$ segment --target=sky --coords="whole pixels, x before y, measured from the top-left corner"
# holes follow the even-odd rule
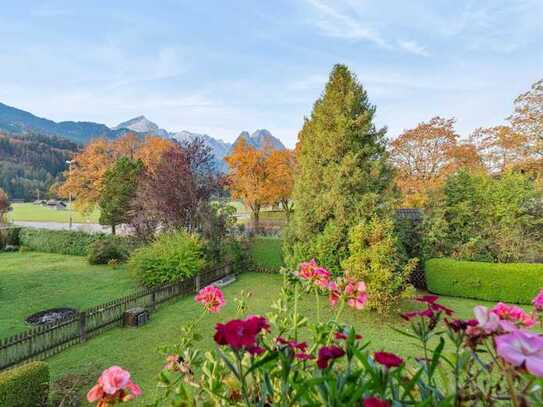
[[[243,130],[268,129],[288,146],[294,146],[305,117],[309,116],[314,102],[321,94],[331,69],[335,63],[347,63],[367,91],[371,102],[377,106],[376,120],[377,126],[387,126],[390,139],[437,115],[456,118],[456,130],[464,138],[476,127],[500,125],[511,112],[513,99],[543,77],[543,0],[396,0],[281,0],[265,1],[251,0],[149,1],[129,0],[30,1],[4,2],[0,16],[0,101],[53,120],[95,121],[112,126],[141,114],[170,131],[188,130],[232,141]]]

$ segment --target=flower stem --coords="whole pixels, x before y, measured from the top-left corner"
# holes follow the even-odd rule
[[[297,330],[298,326],[298,284],[295,285],[294,296],[294,340],[298,341],[298,334]]]
[[[317,307],[317,321],[320,325],[320,304],[319,295],[317,290],[315,290],[316,303]]]
[[[514,407],[518,407],[519,406],[516,392],[513,381],[512,375],[509,369],[506,369],[506,380],[510,391],[511,397],[512,406]]]

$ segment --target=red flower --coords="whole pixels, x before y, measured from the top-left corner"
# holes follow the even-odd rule
[[[216,332],[214,336],[215,342],[220,345],[228,345],[235,350],[238,350],[244,348],[253,354],[261,353],[256,343],[257,335],[264,330],[269,330],[269,325],[267,321],[264,317],[252,316],[242,320],[231,320],[225,324],[219,323],[216,326]]]
[[[276,341],[281,345],[285,345],[292,349],[294,351],[299,350],[303,352],[305,352],[307,348],[307,346],[306,342],[298,342],[294,340],[286,340],[285,338],[281,337],[277,337]]]
[[[338,340],[346,340],[348,339],[348,335],[343,332],[339,331],[335,333],[335,339]],[[361,335],[356,334],[355,337],[355,339],[359,340],[363,338]]]
[[[478,321],[474,319],[468,320],[462,320],[458,319],[451,321],[445,319],[446,324],[455,332],[465,331],[468,327],[472,326],[473,327],[478,325]]]
[[[439,298],[439,296],[435,295],[423,295],[425,296],[418,297],[417,296],[416,301],[423,302],[428,304],[432,304],[436,302]]]
[[[388,368],[395,367],[397,367],[403,364],[404,360],[400,357],[392,353],[384,352],[376,352],[375,354],[374,352],[374,357],[375,361],[384,366]]]
[[[428,308],[422,311],[411,311],[399,314],[404,319],[408,321],[418,316],[423,317],[429,318],[433,318],[434,317],[434,313],[432,309]]]
[[[437,303],[431,303],[430,305],[429,303],[429,308],[434,311],[439,312],[443,312],[448,315],[452,315],[454,311],[451,309],[447,307]]]
[[[319,368],[323,369],[327,368],[330,360],[334,360],[341,357],[345,354],[344,350],[337,346],[326,346],[321,348],[320,349],[318,355],[317,364]]]
[[[296,359],[306,361],[304,360],[309,360],[315,358],[311,355],[306,353],[300,352],[298,353],[296,353],[295,356]]]
[[[364,400],[364,407],[391,407],[391,404],[387,401],[380,399],[376,397],[369,397]]]

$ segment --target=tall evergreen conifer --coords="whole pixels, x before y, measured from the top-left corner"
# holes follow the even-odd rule
[[[376,214],[389,214],[392,179],[392,171],[387,159],[385,129],[376,129],[374,122],[375,106],[371,105],[366,92],[353,73],[344,65],[335,65],[331,73],[323,94],[315,103],[310,118],[305,120],[296,148],[298,164],[293,197],[295,207],[293,219],[287,231],[285,246],[285,254],[288,265],[295,268],[301,260],[315,257],[322,265],[339,272],[341,261],[348,257],[348,237],[350,228]]]

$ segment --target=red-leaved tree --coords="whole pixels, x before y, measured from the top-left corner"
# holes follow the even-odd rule
[[[146,173],[142,178],[134,205],[134,211],[133,224],[136,230],[147,231],[160,227],[164,229],[179,229],[196,230],[200,227],[201,221],[199,214],[204,206],[208,205],[211,199],[222,190],[223,178],[214,170],[214,158],[210,149],[199,139],[195,139],[175,145],[163,153],[161,160],[152,173]]]

